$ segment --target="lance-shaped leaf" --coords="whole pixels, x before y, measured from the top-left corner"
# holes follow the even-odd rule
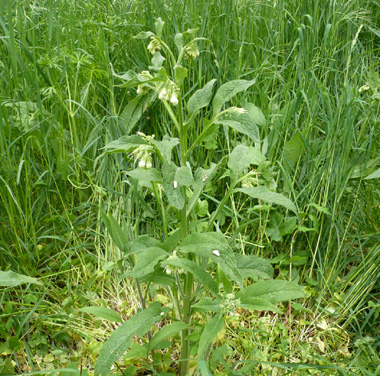
[[[153,348],[165,339],[176,335],[185,329],[189,329],[191,326],[181,321],[177,321],[165,326],[155,334],[152,338],[149,343],[148,350],[152,349]]]
[[[119,118],[119,123],[123,128],[125,134],[130,134],[133,130],[137,123],[141,118],[143,114],[146,109],[154,100],[157,95],[154,90],[150,90],[147,94],[137,96],[128,103],[123,110]]]
[[[151,143],[155,146],[166,162],[170,163],[172,150],[175,146],[179,144],[179,142],[178,138],[172,138],[166,135],[165,135],[161,141],[156,140],[152,139]]]
[[[224,325],[224,320],[222,314],[217,314],[216,316],[211,318],[206,324],[200,338],[199,342],[197,358],[198,362],[204,359],[206,351],[207,351],[208,347],[213,341],[217,335]]]
[[[143,31],[139,33],[132,38],[136,39],[146,39],[154,35],[154,33],[150,31]]]
[[[91,314],[97,317],[105,319],[109,321],[122,323],[122,321],[118,314],[114,311],[108,308],[104,307],[93,306],[90,306],[77,309],[81,312],[83,312]]]
[[[241,192],[246,194],[253,198],[259,199],[266,202],[274,203],[278,205],[283,206],[297,214],[297,209],[292,201],[281,194],[274,192],[270,191],[267,187],[250,187],[248,188],[238,188],[233,191],[237,192]]]
[[[252,164],[254,165],[258,165],[266,160],[259,150],[253,147],[240,144],[241,145],[237,145],[231,153],[228,162],[228,166],[231,170],[232,174],[235,178],[239,177],[243,170],[247,168]]]
[[[175,179],[178,183],[178,186],[183,186],[190,187],[193,183],[194,179],[192,175],[191,169],[187,166],[183,166],[178,168],[175,175]]]
[[[157,169],[153,168],[146,169],[144,168],[137,168],[131,171],[128,171],[125,173],[135,179],[145,181],[150,181],[161,182],[162,178],[160,173]]]
[[[161,248],[157,247],[146,248],[143,252],[142,251],[139,255],[135,266],[130,274],[134,278],[141,278],[153,272],[157,264],[162,260],[168,257],[170,255],[166,251]]]
[[[215,122],[217,124],[221,124],[230,127],[236,131],[246,135],[251,138],[255,142],[260,142],[260,134],[259,130],[258,125],[265,125],[265,120],[264,116],[261,111],[261,110],[251,103],[248,103],[244,108],[248,111],[245,113],[236,113],[232,112]]]
[[[138,147],[144,145],[148,145],[148,143],[139,136],[137,135],[132,135],[130,136],[123,136],[118,139],[119,140],[112,141],[105,146],[106,153],[116,153],[120,152],[129,153],[134,150]]]
[[[217,169],[218,165],[213,163],[212,163],[209,169],[198,168],[195,173],[194,177],[193,190],[193,195],[188,203],[187,210],[187,216],[192,211],[196,204],[201,194],[206,183],[211,180],[215,173]]]
[[[178,167],[174,164],[165,162],[162,169],[163,177],[163,187],[170,204],[174,207],[180,210],[184,207],[185,202],[185,198],[183,189],[179,186],[179,182],[175,178]]]
[[[127,247],[130,252],[134,254],[138,254],[142,252],[146,249],[152,247],[160,247],[160,242],[156,239],[148,235],[141,235],[131,242],[127,244]]]
[[[188,118],[189,118],[188,122],[203,108],[209,105],[211,100],[213,91],[213,87],[217,79],[213,79],[206,84],[203,88],[198,90],[192,95],[187,104],[188,114]]]
[[[10,270],[6,271],[0,271],[0,286],[3,287],[14,287],[23,284],[29,283],[41,285],[43,284],[36,279],[36,278],[23,275],[17,273]]]
[[[181,242],[180,247],[182,251],[187,253],[190,252],[199,256],[212,259],[215,263],[219,265],[221,269],[226,275],[230,279],[242,285],[242,278],[236,266],[236,262],[235,255],[222,234],[210,232],[211,233],[194,233],[189,235]]]
[[[299,298],[302,298],[306,296],[303,290],[303,287],[293,282],[281,280],[262,280],[242,289],[239,293],[236,294],[236,298],[241,300],[241,302],[252,302],[256,299],[260,299],[272,304]]]
[[[154,322],[159,321],[161,317],[160,315],[161,311],[158,304],[153,304],[147,309],[139,312],[112,333],[111,337],[105,342],[97,360],[95,368],[95,376],[108,376],[111,370],[113,363],[119,360],[122,355],[128,350],[131,345],[131,340],[134,335],[141,336],[149,331]]]
[[[169,258],[163,263],[170,265],[183,269],[192,274],[196,280],[209,289],[215,294],[218,294],[218,285],[216,281],[205,271],[205,269],[200,266],[196,263],[190,260],[184,258],[178,257],[173,258]]]
[[[269,259],[262,258],[254,255],[248,255],[236,254],[237,267],[239,271],[243,278],[262,279],[271,279],[274,275],[274,271],[271,263]]]
[[[103,210],[99,210],[103,221],[111,237],[111,238],[116,245],[121,251],[126,252],[128,251],[128,245],[129,241],[128,237],[115,218],[111,215],[108,216]]]
[[[241,297],[240,297],[239,301],[240,299],[239,307],[247,310],[254,311],[269,311],[281,313],[283,312],[274,304],[264,299],[253,297],[247,296],[249,295],[245,295]]]
[[[218,300],[212,299],[209,297],[204,297],[204,298],[195,304],[192,305],[192,308],[194,308],[198,310],[209,312],[211,311],[214,312],[220,312],[221,310],[220,302]]]
[[[233,80],[222,85],[218,90],[213,100],[213,118],[219,113],[222,108],[223,104],[228,101],[234,96],[238,93],[243,91],[255,83],[256,80],[246,81],[248,80]]]
[[[174,67],[175,75],[175,82],[178,87],[181,87],[187,75],[188,70],[185,68],[179,65],[177,65]]]
[[[365,180],[374,179],[380,178],[380,169],[377,170],[368,176],[364,178]]]

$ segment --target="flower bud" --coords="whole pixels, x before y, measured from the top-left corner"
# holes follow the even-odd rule
[[[177,94],[172,94],[171,98],[170,99],[170,103],[171,103],[176,106],[177,104],[178,106],[178,99],[176,95]]]
[[[140,168],[144,168],[146,165],[146,161],[143,159],[141,159],[138,164],[139,169]]]

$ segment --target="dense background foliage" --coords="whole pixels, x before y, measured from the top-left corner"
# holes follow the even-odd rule
[[[264,112],[267,121],[260,129],[260,136],[270,163],[267,169],[281,191],[292,199],[303,216],[304,229],[288,233],[289,218],[267,210],[254,210],[243,201],[231,201],[218,219],[220,227],[246,252],[270,258],[279,275],[297,280],[307,287],[311,297],[293,306],[293,327],[284,315],[243,315],[238,319],[232,319],[224,336],[226,361],[248,359],[260,362],[305,363],[332,366],[326,371],[320,368],[318,373],[374,375],[379,373],[380,325],[380,190],[379,179],[365,179],[380,168],[380,81],[379,70],[380,36],[380,7],[376,1],[354,0],[277,1],[257,0],[161,0],[150,1],[104,0],[94,2],[69,0],[4,0],[0,7],[0,268],[39,278],[43,286],[34,285],[0,289],[0,368],[5,375],[15,367],[16,374],[75,363],[76,367],[90,368],[114,324],[77,311],[90,303],[113,308],[126,319],[137,308],[134,287],[124,276],[123,256],[110,240],[100,217],[101,208],[122,222],[130,238],[146,233],[161,237],[163,225],[155,215],[155,202],[142,194],[124,173],[134,162],[118,155],[98,159],[106,142],[137,131],[158,135],[171,134],[173,126],[158,102],[149,107],[133,129],[123,119],[123,109],[135,95],[134,89],[126,90],[112,72],[143,71],[149,64],[150,58],[143,42],[132,38],[140,31],[153,29],[154,20],[159,16],[165,21],[164,36],[169,41],[176,32],[198,27],[198,35],[210,39],[212,43],[199,42],[200,56],[189,68],[196,86],[185,85],[188,95],[215,77],[219,86],[230,79],[256,79],[256,84],[238,98],[240,102],[252,102]],[[216,161],[236,144],[236,135],[222,128],[211,136],[196,155],[196,163]],[[222,184],[209,187],[208,198],[217,203],[223,198]],[[270,374],[272,365],[257,363],[256,374]],[[278,373],[311,374],[284,366]],[[242,320],[251,322],[251,330],[238,331]],[[210,205],[202,209],[207,217],[215,208]]]

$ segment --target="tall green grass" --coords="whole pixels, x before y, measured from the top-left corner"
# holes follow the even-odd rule
[[[121,280],[122,257],[107,238],[98,212],[101,207],[124,223],[131,239],[144,232],[162,236],[162,223],[155,216],[156,208],[123,173],[131,162],[125,158],[111,156],[95,161],[106,143],[128,133],[139,131],[159,135],[171,132],[172,126],[157,102],[150,107],[133,129],[123,122],[122,111],[134,94],[118,87],[119,81],[111,72],[140,71],[150,64],[144,44],[131,38],[140,31],[152,29],[156,17],[165,20],[165,36],[190,28],[199,28],[199,35],[211,41],[199,43],[201,54],[191,72],[199,88],[214,77],[220,84],[234,78],[256,78],[257,82],[242,100],[256,104],[266,115],[267,123],[260,131],[267,155],[271,162],[279,189],[290,196],[304,215],[304,225],[316,229],[286,237],[282,242],[271,241],[268,235],[270,213],[258,214],[236,196],[225,211],[225,226],[232,238],[248,251],[271,257],[305,251],[308,258],[307,264],[292,271],[304,282],[309,277],[316,281],[318,294],[306,303],[315,313],[322,312],[350,332],[355,339],[372,336],[378,349],[379,339],[374,322],[378,318],[380,273],[379,246],[380,231],[379,210],[380,192],[378,180],[363,179],[379,167],[379,90],[380,8],[376,1],[353,0],[279,1],[250,0],[206,1],[183,0],[101,1],[7,0],[0,3],[0,263],[2,270],[10,269],[68,287],[60,290],[48,284],[44,300],[56,302],[87,283],[100,298],[114,294],[118,300],[127,299],[119,290],[120,282],[128,292],[131,286]],[[222,129],[208,146],[207,161],[217,160],[221,150],[229,150],[236,136]],[[209,194],[217,204],[225,194],[218,185]],[[195,158],[206,161],[206,150],[199,149]],[[198,87],[185,87],[189,96]],[[100,279],[89,282],[96,272]],[[362,374],[372,374],[362,366]],[[364,346],[362,354],[371,352]]]

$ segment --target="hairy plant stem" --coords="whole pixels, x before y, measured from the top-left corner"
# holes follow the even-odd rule
[[[191,320],[191,304],[193,285],[193,274],[187,273],[185,277],[184,288],[184,293],[182,315],[182,319],[184,323],[189,324]],[[190,330],[186,329],[181,332],[181,343],[180,366],[180,375],[183,376],[187,375],[189,368],[190,346],[190,342],[187,338]],[[181,166],[185,168],[187,161],[187,147],[186,130],[183,123],[181,96],[179,94],[178,119],[179,130],[181,161]],[[186,187],[183,187],[185,200],[185,204],[181,211],[181,222],[183,237],[187,236],[189,232],[189,228],[188,217],[186,211],[187,204],[186,191]],[[192,255],[187,255],[190,260]]]

